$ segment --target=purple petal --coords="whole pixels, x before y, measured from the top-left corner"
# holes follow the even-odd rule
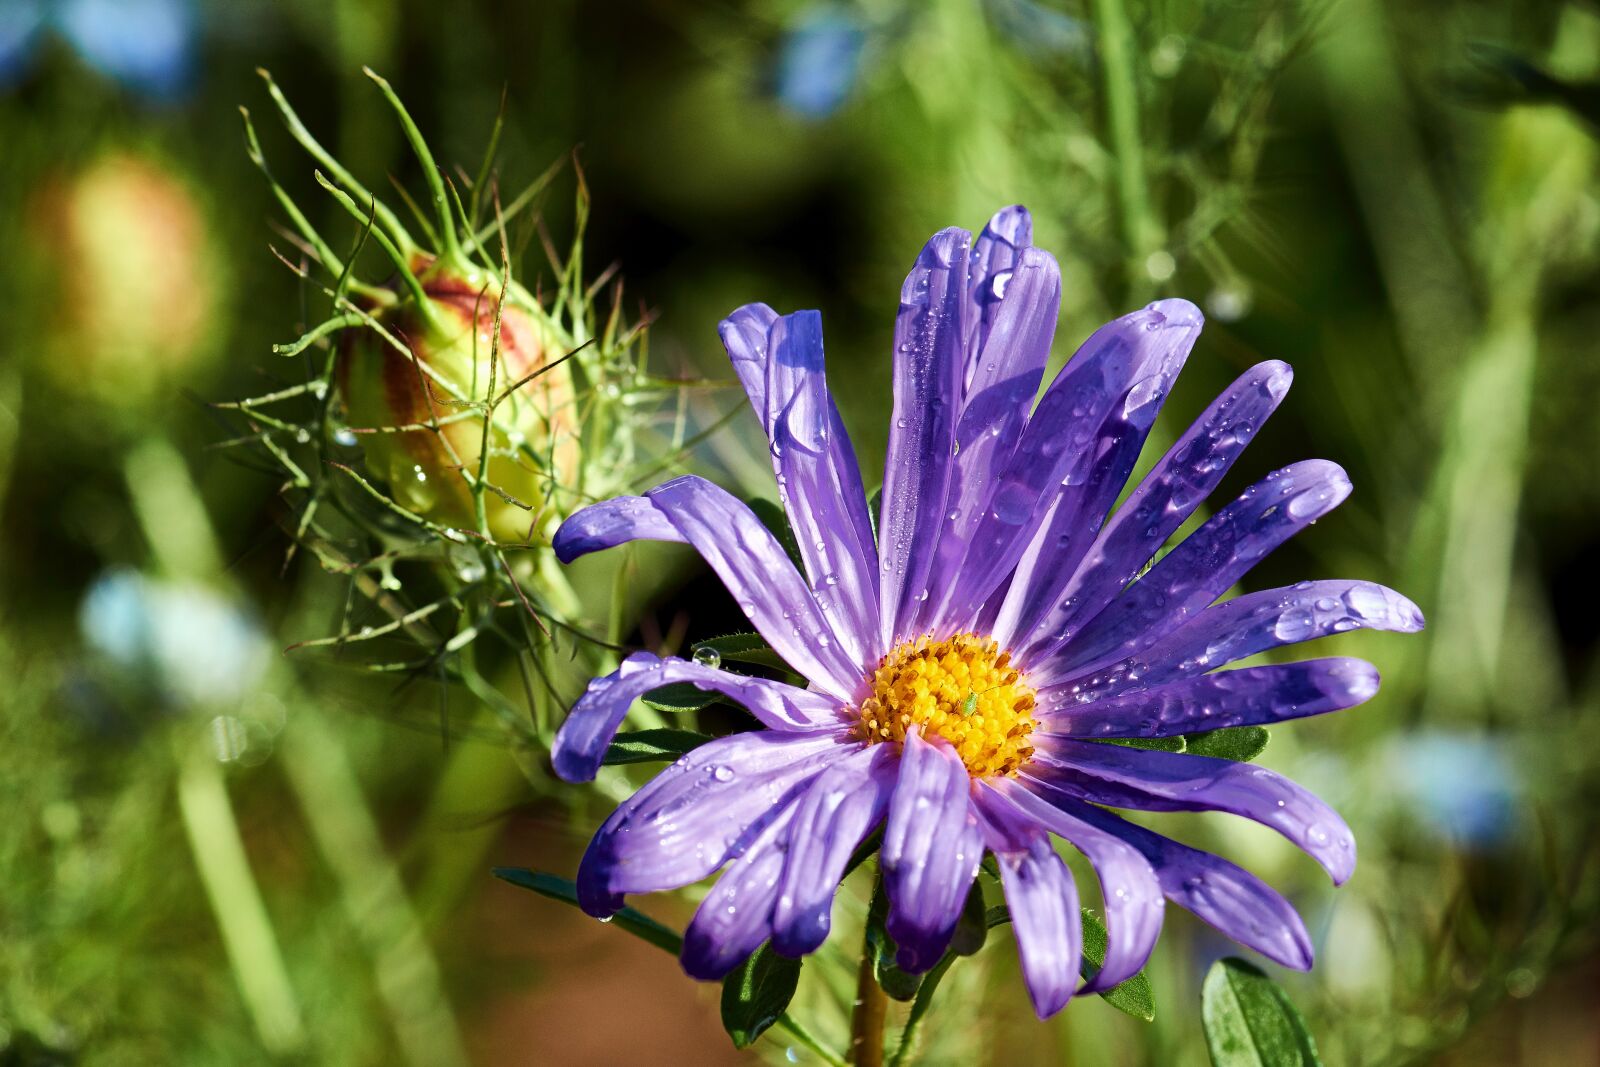
[[[722,980],[771,936],[773,908],[792,835],[797,801],[778,814],[731,864],[702,901],[685,933],[680,960],[687,975],[700,980]]]
[[[950,579],[957,574],[972,534],[986,513],[998,480],[1021,436],[1048,358],[1060,303],[1060,273],[1054,259],[1041,250],[1027,248],[1017,255],[1015,268],[997,275],[996,286],[1004,280],[1004,296],[984,310],[994,316],[971,377],[956,431],[957,445],[945,507],[935,518],[942,527],[927,581],[935,596],[922,603],[914,629],[942,632],[971,616],[951,617],[948,598],[957,586]]]
[[[880,859],[890,908],[885,927],[898,946],[897,965],[911,973],[924,973],[938,962],[950,941],[984,850],[971,800],[971,783],[965,766],[948,743],[923,741],[919,729],[912,729],[904,741],[898,779],[891,801]]]
[[[714,484],[696,476],[683,476],[650,490],[647,495],[711,567],[761,635],[784,660],[817,687],[845,702],[851,701],[866,672],[865,665],[852,660],[781,545],[746,505]]]
[[[985,822],[985,841],[999,865],[1025,983],[1038,1018],[1047,1018],[1063,1008],[1077,987],[1081,961],[1081,925],[1076,887],[1069,870],[1051,845],[1049,836],[1034,820],[986,783],[975,791],[975,803]]]
[[[1286,900],[1257,877],[1222,858],[1179,843],[1094,806],[1054,793],[1050,800],[1059,807],[1126,840],[1144,854],[1154,868],[1166,896],[1234,940],[1289,968],[1306,971],[1313,963],[1313,950],[1310,938],[1299,915]]]
[[[768,335],[771,357],[767,367],[767,428],[779,491],[809,576],[812,593],[819,606],[832,608],[836,631],[855,662],[866,666],[881,658],[876,549],[856,458],[825,382],[820,314],[806,310],[775,320]]]
[[[567,564],[586,554],[636,540],[683,542],[684,538],[659,510],[644,496],[619,496],[584,508],[574,513],[562,523],[553,540],[553,546],[559,560]]]
[[[745,390],[758,418],[765,429],[769,421],[766,396],[767,376],[768,335],[772,325],[779,317],[773,309],[762,303],[752,303],[738,308],[719,325],[719,335],[735,372]]]
[[[1032,221],[1027,209],[1018,204],[1002,209],[993,215],[975,242],[970,257],[968,288],[967,331],[963,346],[966,354],[964,386],[969,394],[981,360],[980,356],[999,313],[1001,302],[1009,293],[1010,276],[1023,252],[1032,246]]]
[[[1096,443],[1107,420],[1118,412],[1134,413],[1155,402],[1193,344],[1202,320],[1197,308],[1185,301],[1168,299],[1107,324],[1089,338],[1046,390],[1001,474],[987,510],[973,535],[958,582],[960,587],[950,599],[946,617],[969,618],[1015,567],[1054,503],[1059,513],[1063,487],[1077,487],[1087,480],[1101,449]],[[1066,512],[1075,513],[1080,492],[1067,494]]]
[[[1283,541],[1332,510],[1350,494],[1350,481],[1338,464],[1311,459],[1274,472],[1215,514],[1077,632],[1065,634],[1058,653],[1028,667],[1041,685],[1138,653],[1205,608]]]
[[[1023,661],[1036,660],[1059,642],[1059,636],[1100,612],[1137,574],[1213,490],[1288,391],[1293,371],[1284,362],[1270,361],[1255,366],[1226,389],[1174,445],[1098,534],[1081,561],[1073,569],[1056,553],[1049,553],[1051,568],[1029,590],[1011,644]],[[1098,502],[1084,513],[1097,515]]]
[[[676,658],[660,658],[644,651],[631,654],[612,674],[592,681],[557,733],[551,755],[555,772],[567,782],[591,781],[632,702],[652,690],[674,683],[690,683],[704,690],[722,693],[741,704],[766,726],[779,731],[837,730],[842,724],[837,701],[822,694],[769,680],[739,675]]]
[[[833,765],[813,782],[797,805],[790,849],[773,917],[773,946],[781,954],[798,957],[816,950],[826,940],[831,924],[831,905],[846,866],[856,847],[882,820],[892,792],[898,768],[891,745],[876,744]]]
[[[1157,811],[1222,811],[1248,818],[1278,831],[1318,862],[1338,885],[1347,880],[1355,866],[1355,841],[1344,821],[1325,803],[1299,785],[1265,768],[1220,759],[1075,740],[1035,733],[1036,751],[1027,773],[1081,800],[1117,807]]]
[[[1424,627],[1422,612],[1408,599],[1387,587],[1363,581],[1327,580],[1245,594],[1202,611],[1172,633],[1139,653],[1089,675],[1048,686],[1038,693],[1041,706],[1097,699],[1138,686],[1150,686],[1202,674],[1216,667],[1278,647],[1362,628],[1412,633]],[[1035,680],[1047,680],[1041,672]]]
[[[1379,676],[1373,665],[1354,658],[1331,658],[1226,671],[1152,687],[1086,703],[1068,703],[1042,708],[1038,713],[1043,732],[1061,736],[1086,737],[1163,737],[1189,732],[1245,725],[1259,725],[1336,711],[1355,706],[1371,698],[1378,691]]]
[[[578,876],[580,903],[592,914],[607,915],[620,907],[622,895],[675,889],[703,879],[741,851],[776,817],[804,785],[834,762],[860,749],[837,735],[791,734],[762,731],[725,736],[695,749],[655,777],[617,809],[596,834],[581,863]]]
[[[1097,992],[1109,989],[1141,970],[1158,940],[1164,917],[1164,903],[1158,878],[1143,854],[1120,836],[1073,815],[1030,790],[1031,780],[1025,775],[1021,778],[997,781],[994,787],[1029,817],[1074,845],[1088,858],[1101,883],[1108,936],[1107,954],[1102,967],[1082,991]]]
[[[903,286],[895,330],[893,415],[887,446],[880,525],[880,599],[883,647],[893,647],[909,626],[926,592],[949,485],[964,367],[964,326],[970,233],[950,228],[935,235],[924,248]]]

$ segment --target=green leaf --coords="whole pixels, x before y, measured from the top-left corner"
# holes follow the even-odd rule
[[[868,502],[868,514],[875,540],[878,536],[878,526],[882,503],[883,488],[880,486],[870,494]]]
[[[1153,1021],[1155,1012],[1153,990],[1146,974],[1142,970],[1110,989],[1097,994],[1110,1004],[1125,1013],[1145,1021]],[[1083,950],[1080,973],[1087,980],[1092,979],[1104,962],[1108,941],[1107,929],[1099,917],[1087,909],[1081,909],[1082,943]],[[991,928],[1010,923],[1010,911],[1003,905],[987,909],[987,925]]]
[[[974,956],[983,946],[986,940],[988,927],[982,883],[975,879],[968,894],[950,946],[950,951],[961,956]]]
[[[1211,967],[1202,989],[1202,1020],[1213,1067],[1322,1067],[1315,1043],[1300,1013],[1282,990],[1254,965],[1237,958],[1224,958]]]
[[[602,761],[607,766],[654,762],[669,762],[713,739],[711,736],[693,731],[667,728],[619,732],[608,749]]]
[[[511,884],[531,890],[545,897],[575,906],[579,903],[574,882],[553,875],[522,868],[501,868],[491,871],[495,876]],[[682,950],[682,938],[680,934],[631,907],[624,907],[607,922],[653,945],[676,955]]]
[[[1098,994],[1109,1004],[1129,1015],[1148,1022],[1153,1021],[1155,1014],[1153,990],[1146,974],[1141,970],[1110,989]],[[1108,944],[1107,928],[1098,916],[1087,909],[1081,909],[1083,946],[1083,956],[1079,971],[1086,980],[1094,978],[1104,961]]]
[[[727,661],[747,663],[773,668],[797,674],[766,642],[758,633],[738,633],[694,643],[693,652],[700,653],[702,649],[715,654],[717,664]]]
[[[659,712],[670,714],[683,714],[698,711],[722,699],[721,693],[703,689],[691,683],[684,682],[665,685],[649,692],[641,698],[645,705]]]
[[[1241,762],[1249,762],[1258,757],[1268,744],[1270,736],[1267,730],[1259,726],[1240,726],[1184,735],[1189,753]]]
[[[780,505],[765,498],[757,497],[749,499],[747,503],[756,516],[777,539],[797,568],[804,574],[804,567],[797,544],[785,514]]]
[[[1139,749],[1171,752],[1184,752],[1186,748],[1186,738],[1182,735],[1170,737],[1147,737],[1109,738],[1101,739],[1106,743]]]
[[[746,1048],[783,1016],[796,990],[802,964],[800,960],[781,956],[772,949],[769,942],[761,946],[747,961],[724,980],[721,998],[721,1015],[723,1026],[738,1049]]]

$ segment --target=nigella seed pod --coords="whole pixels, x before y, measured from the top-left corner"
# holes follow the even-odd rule
[[[361,442],[368,471],[387,483],[396,503],[443,526],[478,528],[480,496],[488,534],[501,541],[529,541],[548,517],[554,516],[561,487],[573,484],[578,457],[571,372],[561,360],[573,346],[534,298],[513,281],[501,302],[499,281],[484,271],[460,268],[418,253],[411,266],[427,306],[401,288],[394,303],[369,309],[376,326],[360,326],[344,331],[335,378],[349,425]]]
[[[292,224],[303,264],[286,263],[330,299],[303,325],[300,337],[273,347],[281,357],[311,359],[308,384],[226,406],[246,413],[310,397],[311,420],[293,425],[279,413],[246,426],[297,489],[312,489],[298,529],[315,533],[317,505],[328,487],[366,505],[349,515],[370,534],[391,535],[396,511],[424,520],[431,535],[462,547],[480,535],[504,546],[544,544],[580,500],[620,488],[633,461],[633,434],[649,417],[643,405],[672,387],[645,374],[643,322],[630,322],[620,308],[621,282],[607,276],[585,283],[581,269],[581,225],[566,258],[545,242],[556,282],[547,302],[517,283],[506,229],[531,209],[561,166],[553,165],[514,197],[502,200],[493,165],[497,131],[476,177],[453,181],[436,162],[421,132],[387,80],[365,71],[391,105],[421,170],[427,197],[408,201],[409,222],[370,190],[316,139],[267,72],[259,71],[286,131],[315,162],[314,181],[359,229],[346,244],[321,231],[274,176],[248,109],[241,108],[247,151]],[[614,297],[609,314],[598,313],[593,296],[609,279]],[[357,264],[387,262],[387,281],[365,278]],[[288,457],[284,443],[312,447],[320,463]],[[588,193],[580,174],[576,192],[579,218],[587,217]]]

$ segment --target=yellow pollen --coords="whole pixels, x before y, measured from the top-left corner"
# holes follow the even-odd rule
[[[887,653],[871,679],[872,693],[858,706],[860,736],[870,742],[903,742],[910,726],[918,725],[924,738],[941,737],[952,745],[974,778],[1014,775],[1034,754],[1030,739],[1034,726],[1035,693],[992,638],[962,633],[937,642],[927,637],[903,643]]]

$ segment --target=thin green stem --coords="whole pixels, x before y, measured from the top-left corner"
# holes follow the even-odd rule
[[[303,1047],[306,1037],[302,1017],[258,884],[254,878],[218,763],[209,753],[197,746],[193,752],[182,755],[177,786],[179,812],[197,869],[222,936],[223,945],[253,1023],[268,1054],[288,1055]]]
[[[416,304],[419,313],[434,331],[443,332],[443,326],[434,307],[418,279],[411,269],[407,256],[382,230],[374,230],[373,235],[398,272]],[[319,184],[326,190],[356,219],[365,224],[371,216],[363,212],[351,197],[317,170],[314,175]],[[368,200],[370,204],[376,209],[376,201]]]
[[[422,168],[434,207],[439,233],[443,243],[443,254],[454,264],[459,266],[463,264],[460,244],[449,200],[440,171],[419,129],[388,81],[368,67],[363,67],[363,73],[377,85],[399,117],[405,134]]]
[[[1131,294],[1138,294],[1149,286],[1144,260],[1159,247],[1163,238],[1162,227],[1152,211],[1144,165],[1137,80],[1134,64],[1135,41],[1123,0],[1095,0],[1095,17],[1103,80],[1107,122],[1116,165],[1116,181],[1125,242],[1129,251],[1128,276]]]
[[[276,180],[268,167],[248,110],[241,106],[239,110],[243,120],[247,146],[247,156],[265,177],[272,192],[296,229],[311,247],[328,271],[336,276],[344,272],[343,263],[312,225],[294,201]]]
[[[299,715],[285,734],[285,769],[314,840],[342,886],[341,896],[352,924],[371,957],[377,988],[388,1010],[406,1061],[420,1065],[466,1064],[467,1058],[444,988],[438,965],[399,873],[386,850],[341,741],[316,712]]]
[[[267,70],[258,67],[257,73],[263,80],[290,134],[317,162],[343,186],[360,199],[374,204],[377,218],[392,239],[409,253],[418,246],[393,211],[381,202],[321,145],[305,126]]]
[[[913,1005],[901,1033],[889,1067],[903,1067],[909,1061],[916,1046],[920,1031],[920,1026],[931,1004],[933,996],[944,976],[957,957],[948,953],[924,978],[918,989]]]

